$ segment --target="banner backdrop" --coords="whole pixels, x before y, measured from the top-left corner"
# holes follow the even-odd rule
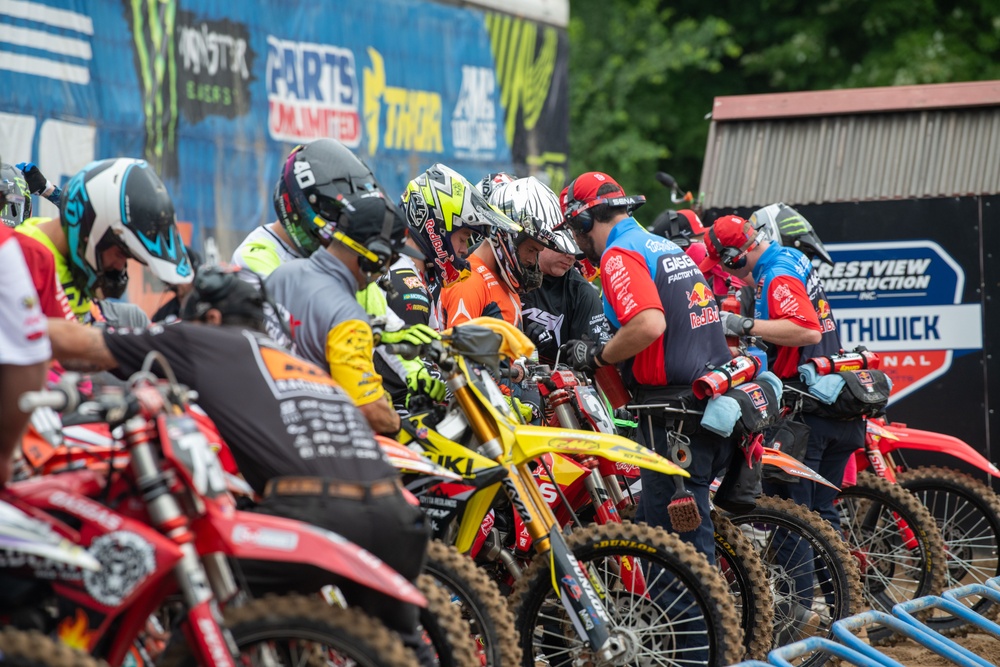
[[[557,192],[565,179],[568,147],[568,40],[564,30],[504,15],[417,0],[343,0],[336,2],[294,3],[278,0],[0,0],[0,153],[7,162],[35,161],[52,182],[63,182],[92,159],[120,156],[144,157],[155,166],[174,198],[179,219],[190,223],[195,247],[210,235],[217,237],[226,255],[251,228],[274,219],[270,198],[281,160],[295,145],[321,137],[338,137],[369,164],[387,191],[397,196],[412,177],[435,162],[444,162],[474,181],[497,169],[545,177]],[[41,213],[55,214],[46,202]]]

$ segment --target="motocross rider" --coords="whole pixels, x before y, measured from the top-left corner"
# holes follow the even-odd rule
[[[179,382],[198,392],[198,403],[215,423],[249,485],[262,499],[256,511],[301,520],[338,533],[371,552],[412,581],[421,571],[428,534],[423,512],[405,499],[397,473],[381,451],[361,413],[325,371],[287,352],[263,333],[263,300],[258,289],[229,272],[209,268],[199,273],[193,291],[182,312],[183,321],[141,330],[100,330],[65,321],[49,320],[55,355],[70,367],[81,360],[90,368],[116,369],[127,375],[138,371],[151,350],[164,354]],[[263,569],[249,561],[240,567],[254,595],[293,590],[310,595],[326,583],[337,583],[350,604],[356,604],[400,633],[408,645],[427,652],[417,634],[417,610],[351,582],[316,581],[313,571]]]

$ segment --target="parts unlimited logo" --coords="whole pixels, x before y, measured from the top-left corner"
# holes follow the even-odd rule
[[[266,87],[268,94],[270,136],[277,141],[306,142],[325,137],[336,138],[351,149],[360,146],[361,132],[359,105],[360,94],[353,51],[337,46],[289,41],[272,36],[267,36],[268,50],[266,69]]]
[[[954,357],[982,349],[982,314],[980,304],[961,304],[966,276],[962,267],[935,242],[928,240],[848,244],[827,245],[835,265],[818,264],[815,274],[822,280],[845,350],[863,345],[880,354],[882,368],[893,381],[892,401],[898,400],[947,372]]]

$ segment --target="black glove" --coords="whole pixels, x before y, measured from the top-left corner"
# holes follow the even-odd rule
[[[484,308],[481,314],[482,317],[491,317],[502,320],[504,319],[503,314],[498,304],[494,301],[487,304]]]
[[[739,337],[748,335],[754,324],[754,319],[725,311],[720,311],[720,319],[727,336],[735,336]]]
[[[542,324],[533,321],[529,321],[525,329],[525,334],[535,343],[539,356],[548,359],[554,359],[558,350],[553,331],[547,328]]]
[[[598,359],[605,345],[591,341],[577,340],[571,340],[559,347],[560,361],[568,365],[575,370],[591,374],[599,367]]]
[[[30,162],[20,163],[16,166],[23,172],[25,180],[31,194],[42,194],[48,186],[48,181],[35,164]]]

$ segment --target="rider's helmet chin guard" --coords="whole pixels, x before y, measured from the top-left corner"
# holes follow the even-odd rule
[[[0,222],[9,227],[15,227],[32,216],[32,202],[31,195],[23,174],[17,167],[9,164],[1,164],[0,169]]]
[[[808,220],[795,209],[781,202],[777,202],[757,210],[748,218],[754,228],[760,230],[771,243],[799,249],[810,258],[816,258],[833,266],[833,260]]]
[[[333,239],[334,230],[326,223],[338,220],[343,208],[340,198],[368,193],[383,193],[370,169],[342,143],[333,139],[325,138],[294,148],[285,160],[273,193],[273,204],[279,221],[300,255],[307,257],[320,248],[328,246]]]
[[[564,237],[561,242],[554,230],[562,221],[559,200],[556,194],[535,177],[529,177],[498,185],[494,188],[489,202],[522,227],[521,231],[515,235],[501,231],[495,231],[489,238],[501,276],[510,288],[523,294],[537,288],[541,285],[543,275],[536,262],[533,266],[526,266],[520,260],[518,249],[522,243],[530,239],[549,249],[566,252],[568,247]]]
[[[429,277],[444,288],[465,280],[470,274],[470,265],[466,258],[459,256],[452,243],[452,236],[458,229],[469,228],[475,234],[488,237],[495,227],[514,234],[521,228],[489,204],[478,187],[447,166],[439,163],[432,166],[409,183],[401,198],[401,209],[411,235],[423,254]]]
[[[173,202],[164,185],[150,165],[141,159],[116,158],[92,162],[70,180],[61,199],[60,218],[69,249],[68,262],[74,285],[90,298],[116,298],[124,293],[128,279],[126,270],[113,270],[103,265],[103,252],[116,245],[128,257],[146,265],[155,276],[168,285],[188,284],[193,278],[194,270],[177,229]]]

